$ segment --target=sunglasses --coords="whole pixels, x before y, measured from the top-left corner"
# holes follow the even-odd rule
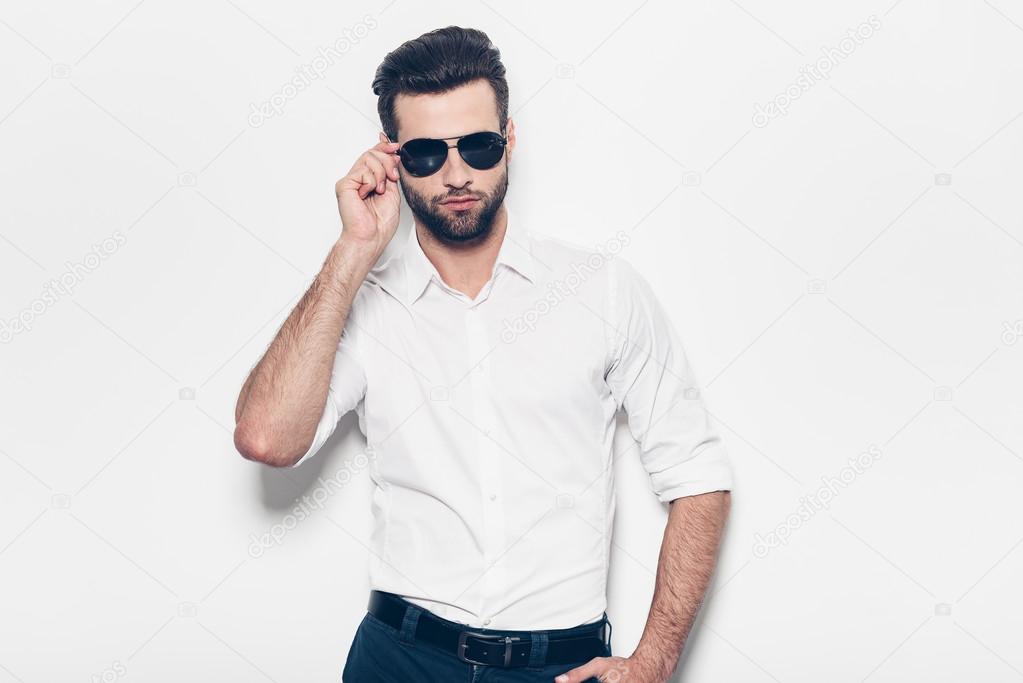
[[[418,138],[407,141],[396,150],[403,165],[409,174],[416,177],[430,176],[440,170],[448,158],[448,150],[456,146],[459,154],[466,164],[477,170],[487,170],[497,165],[503,159],[507,138],[495,132],[484,131],[464,135],[438,139],[426,138]],[[457,139],[457,144],[449,145],[447,140]]]

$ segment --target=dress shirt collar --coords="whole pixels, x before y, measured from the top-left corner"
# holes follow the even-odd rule
[[[494,266],[495,273],[500,264],[508,266],[532,282],[536,282],[538,261],[533,253],[533,247],[530,234],[524,225],[519,226],[507,211],[509,216],[505,235]],[[432,277],[436,276],[438,283],[443,281],[435,267],[425,254],[419,242],[414,223],[409,232],[405,248],[398,260],[403,262],[405,271],[406,303],[411,306],[424,292]]]

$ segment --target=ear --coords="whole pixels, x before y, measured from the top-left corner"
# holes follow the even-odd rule
[[[389,142],[389,140],[386,134],[382,131],[379,134],[379,142]]]
[[[506,151],[508,163],[509,161],[510,163],[512,154],[516,141],[515,124],[510,116],[507,122],[506,136],[507,140]]]

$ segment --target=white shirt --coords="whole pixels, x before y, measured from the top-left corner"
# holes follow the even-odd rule
[[[529,232],[509,215],[507,231],[490,279],[474,300],[445,284],[422,250],[413,227],[404,251],[373,269],[356,294],[335,358],[328,398],[312,444],[301,463],[321,447],[343,414],[355,408],[371,456],[368,469],[374,482],[370,587],[396,593],[440,616],[479,628],[522,630],[565,628],[600,619],[606,608],[606,586],[615,501],[612,455],[616,411],[623,406],[639,446],[629,457],[639,457],[660,501],[731,488],[732,474],[725,448],[709,421],[678,336],[645,279],[617,253],[630,238],[623,231],[600,252]]]

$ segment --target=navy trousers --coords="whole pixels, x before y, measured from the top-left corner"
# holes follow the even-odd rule
[[[471,664],[461,661],[454,655],[425,642],[415,640],[413,630],[421,608],[409,602],[409,609],[402,629],[397,629],[381,621],[367,612],[359,626],[350,648],[342,674],[342,683],[553,683],[554,677],[589,661],[542,666],[503,667]],[[586,628],[582,625],[571,629],[559,629],[559,634],[571,635]],[[606,646],[604,656],[611,656],[611,648]],[[591,678],[587,683],[599,683],[597,678]]]

